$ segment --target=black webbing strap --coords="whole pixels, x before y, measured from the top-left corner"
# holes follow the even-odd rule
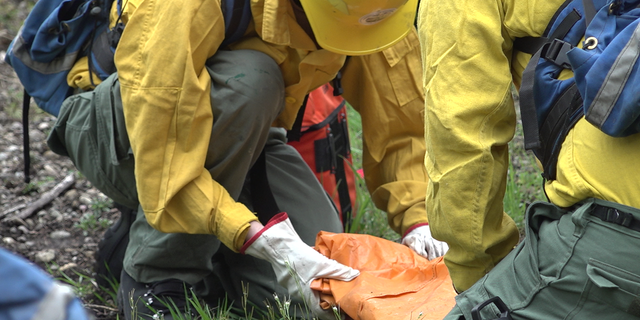
[[[523,73],[520,91],[520,107],[523,130],[525,149],[530,150],[541,148],[541,143],[539,135],[537,114],[535,104],[533,86],[534,84],[535,70],[540,57],[540,50],[533,55]]]
[[[307,94],[304,99],[302,104],[298,112],[294,123],[291,130],[287,130],[287,141],[299,141],[302,135],[302,125],[305,112],[308,101],[309,94]]]
[[[330,137],[333,147],[335,160],[331,162],[335,163],[334,171],[335,173],[336,184],[341,210],[341,214],[343,226],[346,228],[352,224],[352,206],[349,189],[346,178],[345,163],[345,159],[350,153],[350,145],[347,126],[346,125],[346,119],[338,116],[334,121],[330,122]],[[344,100],[338,109],[335,109],[344,111]]]
[[[221,7],[223,14],[225,26],[225,37],[219,47],[223,48],[232,43],[237,41],[243,37],[252,18],[252,15],[250,9],[250,0],[221,0]]]
[[[333,94],[335,96],[339,96],[343,94],[344,92],[344,88],[343,90],[341,79],[342,81],[342,71],[338,71],[335,78],[332,80]],[[347,59],[348,61],[348,56]]]
[[[516,38],[513,45],[514,49],[518,51],[534,55],[543,45],[549,41],[549,38],[545,37],[523,37],[521,38]]]
[[[548,24],[546,29],[541,37],[528,37],[516,38],[514,42],[514,49],[523,52],[528,53],[532,55],[541,48],[544,44],[548,42],[555,37],[558,37],[555,35],[548,35],[554,21],[556,21],[559,14],[563,11],[565,7],[569,5],[573,0],[566,0],[557,10],[554,15],[550,20]],[[555,30],[565,29],[565,26],[560,26]],[[566,30],[564,34],[566,34]]]
[[[266,224],[272,217],[281,212],[274,197],[268,181],[266,166],[266,156],[264,148],[260,155],[252,167],[249,172],[251,197],[253,208],[257,215],[257,216],[261,223]]]
[[[30,183],[30,156],[29,152],[30,147],[29,134],[29,110],[31,97],[25,89],[23,92],[23,102],[22,115],[23,137],[23,150],[25,183]]]
[[[471,311],[472,320],[483,320],[480,312],[487,306],[492,304],[498,309],[500,313],[496,314],[496,318],[486,319],[489,320],[512,320],[512,318],[509,309],[499,296],[495,296],[488,299],[473,307]]]
[[[616,224],[630,229],[636,231],[640,231],[640,221],[631,214],[620,210],[615,208],[604,206],[597,204],[593,204],[593,210],[589,213],[605,222],[615,223]]]
[[[577,112],[581,112],[582,104],[582,99],[578,91],[577,87],[574,83],[561,94],[554,104],[540,127],[539,138],[541,142],[541,149],[536,152],[544,168],[543,177],[548,180],[555,180],[556,174],[555,170],[561,146],[569,130],[571,130],[579,118],[573,115]]]
[[[343,100],[338,106],[338,107],[331,112],[324,120],[320,122],[310,126],[306,128],[303,134],[309,132],[316,131],[325,127],[329,124],[336,121],[337,118],[338,120],[338,116],[342,111],[346,104],[347,103]]]
[[[514,49],[525,53],[534,54],[546,44],[550,42],[554,39],[564,38],[569,31],[573,26],[582,16],[574,9],[560,24],[555,30],[554,33],[546,37],[545,36],[539,37],[528,37],[516,38],[514,42]],[[590,20],[593,16],[591,12],[595,13],[595,9],[592,2],[591,4],[591,9],[587,9],[586,4],[585,6],[586,17],[590,23]],[[556,15],[564,8],[564,6],[559,9]],[[585,2],[591,2],[590,0],[582,0]],[[551,21],[555,21],[556,17],[554,17]]]
[[[549,41],[544,46],[533,55],[524,71],[522,78],[522,83],[520,91],[520,102],[521,116],[523,124],[525,147],[528,150],[536,149],[541,147],[541,143],[539,135],[538,122],[533,89],[536,68],[542,53],[546,54],[545,46],[550,45]],[[579,13],[574,10],[564,19],[553,33],[549,39],[563,38],[581,17]]]
[[[342,77],[343,71],[346,67],[347,66],[347,62],[350,60],[351,56],[346,56],[345,61],[343,64],[342,68],[338,72],[333,80],[331,81],[333,89],[333,95],[335,96],[339,96],[343,94],[344,90],[342,84]]]
[[[578,11],[572,10],[561,22],[555,30],[549,37],[551,39],[558,39],[563,38],[567,35],[570,30],[582,17]]]
[[[597,11],[594,4],[592,0],[582,0],[584,10],[585,14],[585,26],[588,26],[597,13]]]

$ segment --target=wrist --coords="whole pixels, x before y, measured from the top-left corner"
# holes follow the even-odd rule
[[[245,243],[248,241],[264,227],[259,221],[251,221],[248,230],[247,234],[244,240],[244,244]]]
[[[240,253],[244,254],[247,248],[251,246],[263,233],[273,226],[288,219],[288,215],[284,212],[281,212],[270,219],[266,225],[262,225],[259,221],[251,221],[250,224],[249,229],[245,237],[245,242],[241,249],[240,248]]]
[[[429,224],[425,222],[423,223],[418,223],[412,226],[406,230],[402,237],[404,238],[405,237],[412,231],[420,227],[424,226],[428,226]]]

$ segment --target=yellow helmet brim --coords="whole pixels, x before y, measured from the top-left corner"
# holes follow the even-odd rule
[[[350,6],[339,0],[300,0],[312,28],[318,44],[324,49],[341,54],[350,55],[365,55],[381,51],[393,45],[405,37],[414,26],[418,0],[409,0],[398,8],[377,8],[370,13],[360,16],[350,13]],[[373,1],[369,0],[364,0],[362,6],[357,6],[353,11],[357,11]],[[333,6],[332,2],[342,6]]]

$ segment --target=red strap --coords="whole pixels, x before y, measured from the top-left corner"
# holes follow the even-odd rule
[[[427,226],[430,224],[426,223],[420,223],[413,225],[413,226],[406,230],[404,234],[403,233],[403,238],[409,233],[419,227],[423,226]]]

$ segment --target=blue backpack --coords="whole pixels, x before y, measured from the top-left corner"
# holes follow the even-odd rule
[[[67,83],[67,75],[78,59],[87,55],[90,72],[103,80],[116,71],[113,60],[116,47],[125,26],[118,20],[113,28],[109,28],[109,16],[113,0],[39,0],[29,14],[18,34],[13,40],[8,48],[5,60],[14,69],[24,88],[23,109],[23,137],[25,165],[25,181],[29,182],[29,169],[30,165],[28,131],[28,111],[32,96],[38,107],[52,115],[57,116],[64,100],[75,92]],[[240,39],[244,34],[251,20],[250,0],[221,0],[221,7],[224,14],[225,28],[225,38],[221,48]],[[115,0],[120,14],[122,7],[121,0]]]
[[[19,33],[9,46],[5,59],[8,64],[12,66],[28,94],[33,97],[38,107],[51,114],[56,116],[64,99],[73,93],[73,89],[68,86],[66,76],[79,57],[89,55],[93,57],[89,52],[99,36],[107,31],[111,1],[107,0],[96,1],[88,0],[46,0],[37,2],[25,21]],[[89,70],[95,71],[94,67]]]
[[[543,177],[548,180],[555,180],[557,159],[562,144],[568,132],[583,115],[586,120],[610,136],[623,137],[640,132],[640,76],[637,60],[640,53],[640,7],[640,0],[568,0],[558,10],[541,38],[518,38],[514,45],[515,49],[534,54],[524,72],[520,94],[520,105],[526,149],[532,150],[544,167]],[[566,79],[558,79],[563,70],[573,71],[573,77]]]
[[[71,288],[56,281],[38,267],[32,264],[25,259],[14,254],[0,247],[0,297],[0,319],[11,320],[46,320],[50,319],[71,320],[86,320],[90,319],[80,301],[74,294]]]

